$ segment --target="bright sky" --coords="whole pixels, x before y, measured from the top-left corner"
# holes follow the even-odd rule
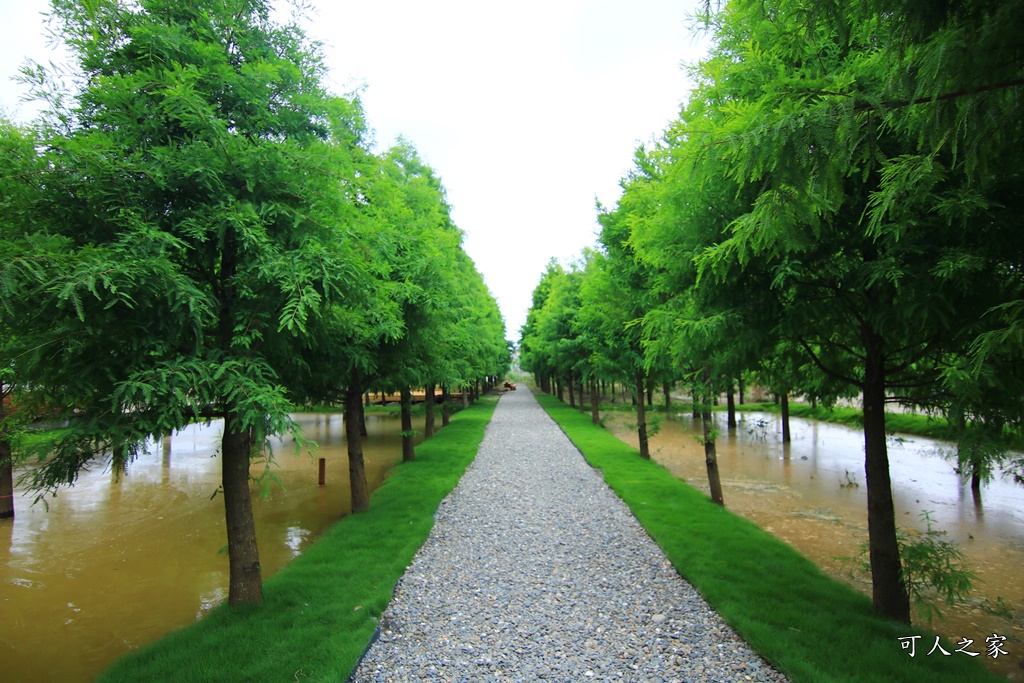
[[[465,248],[483,274],[506,319],[508,338],[518,340],[533,290],[551,256],[567,263],[593,242],[597,231],[595,199],[611,207],[619,196],[618,181],[630,167],[634,148],[655,138],[675,116],[691,86],[681,65],[696,63],[708,45],[688,18],[704,0],[521,0],[515,3],[482,2],[478,0],[311,0],[315,9],[306,32],[324,43],[334,91],[344,94],[365,85],[362,97],[370,126],[375,129],[378,149],[384,149],[403,134],[444,180],[456,224],[466,232]],[[49,7],[45,0],[1,0],[3,25],[0,47],[0,107],[24,121],[32,117],[32,106],[18,104],[25,90],[11,80],[27,57],[44,64],[58,58],[46,42],[42,13]]]

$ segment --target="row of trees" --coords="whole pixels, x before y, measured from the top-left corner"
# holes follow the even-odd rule
[[[1024,1],[870,0],[854,3],[831,0],[736,0],[702,18],[715,39],[709,57],[692,69],[697,86],[657,143],[638,150],[615,208],[599,207],[600,243],[568,271],[552,264],[538,287],[523,335],[523,366],[541,376],[635,378],[638,395],[648,378],[686,380],[698,396],[731,392],[736,378],[752,371],[780,397],[795,392],[826,403],[844,395],[861,395],[863,403],[870,559],[875,607],[889,617],[909,623],[910,605],[901,571],[885,436],[884,405],[892,400],[941,413],[960,429],[960,467],[977,483],[1003,465],[1021,467],[1007,456],[1003,438],[1024,417],[1024,336],[1024,232],[1021,228],[1024,61],[1015,29],[1024,19]],[[713,498],[722,501],[714,469],[713,432],[705,431]]]
[[[72,429],[25,476],[40,497],[70,483],[101,454],[112,453],[113,467],[122,470],[151,437],[168,434],[194,420],[223,419],[222,459],[232,604],[261,600],[262,580],[250,499],[250,466],[261,459],[270,473],[269,436],[299,432],[288,413],[298,404],[345,401],[354,512],[369,505],[358,428],[362,394],[369,390],[408,393],[410,387],[461,387],[506,372],[510,359],[501,313],[466,252],[439,179],[406,141],[376,154],[358,100],[331,95],[324,87],[326,71],[320,50],[295,25],[276,22],[266,0],[206,2],[100,0],[88,3],[53,0],[51,18],[78,65],[68,85],[42,66],[23,70],[47,110],[30,128],[0,122],[0,383],[15,392],[17,415],[0,415],[0,436],[7,436],[28,418],[40,414],[69,418]],[[13,515],[10,450],[3,450],[0,497]]]

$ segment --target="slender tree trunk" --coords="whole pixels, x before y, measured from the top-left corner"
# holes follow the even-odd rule
[[[705,458],[709,484],[711,501],[724,506],[723,494],[717,462],[716,446],[712,418],[712,412],[709,405],[710,401],[710,396],[705,398],[701,414]]]
[[[363,512],[369,508],[369,494],[359,424],[359,417],[362,412],[361,397],[361,389],[355,372],[349,387],[346,391],[345,398],[345,413],[344,417],[350,481],[351,507],[353,513]]]
[[[642,370],[637,370],[636,373],[635,383],[637,415],[637,422],[640,456],[645,459],[650,459],[650,455],[647,430],[645,402],[644,399],[644,375]]]
[[[414,460],[414,435],[412,423],[412,402],[411,391],[409,387],[405,386],[401,390],[401,410],[402,448],[403,462],[409,462]]]
[[[979,469],[973,469],[971,476],[971,487],[973,503],[976,509],[980,509],[982,506],[982,501],[981,488],[982,478]]]
[[[229,562],[229,606],[262,602],[262,578],[249,485],[250,446],[249,431],[243,424],[240,415],[233,409],[226,409],[224,415],[224,430],[221,443],[222,477]],[[220,268],[215,289],[219,289],[218,342],[222,352],[229,353],[233,343],[235,319],[234,306],[236,298],[233,281],[237,271],[237,240],[230,230],[225,237],[220,254]]]
[[[791,439],[788,392],[783,392],[780,396],[781,413],[782,423],[782,443],[790,443]]]
[[[740,405],[744,405],[744,382],[741,376],[738,380],[738,397]]]
[[[600,400],[600,396],[598,392],[598,384],[596,380],[592,380],[591,387],[591,415],[593,424],[600,424],[599,404]]]
[[[572,376],[570,375],[567,380],[569,400],[570,407],[575,408],[576,406],[574,394],[574,384]]]
[[[691,388],[692,404],[692,417],[694,421],[701,419],[700,399],[698,395],[698,390],[696,384]]]
[[[664,381],[662,386],[666,415],[670,414],[671,408],[671,385],[668,381]]]
[[[587,386],[581,375],[580,381],[578,385],[579,396],[578,407],[580,414],[584,414],[586,412],[584,395],[584,391]]]
[[[12,454],[10,442],[5,435],[0,434],[0,519],[13,519],[15,515]],[[4,419],[1,411],[0,411],[0,420]]]
[[[462,409],[468,409],[468,387],[463,384],[461,395],[461,403]]]
[[[236,605],[262,602],[262,579],[249,484],[250,443],[249,430],[242,427],[238,415],[232,411],[226,415],[221,447],[222,453],[222,482],[225,510],[229,564],[229,605]]]
[[[448,385],[442,385],[441,411],[442,419],[442,427],[448,426],[450,422],[451,407],[450,406],[450,393]]]
[[[876,610],[889,618],[906,624],[910,624],[910,607],[908,593],[902,576],[886,442],[884,409],[885,391],[884,356],[881,350],[882,339],[875,331],[867,329],[863,332],[866,352],[863,391],[864,436],[865,442],[865,466],[868,506],[869,558],[872,575],[873,603]]]
[[[436,384],[428,384],[425,389],[425,415],[424,438],[429,438],[433,436],[435,431],[435,410],[434,393]]]
[[[358,407],[358,416],[359,434],[363,437],[367,437],[368,433],[365,414],[365,407],[361,402]]]
[[[646,382],[646,398],[648,407],[653,407],[653,396],[654,390],[653,381],[648,378]]]
[[[736,409],[735,397],[731,385],[727,393],[727,423],[728,429],[733,430],[737,428]]]
[[[15,518],[12,448],[6,433],[2,428],[7,415],[3,400],[6,395],[4,382],[0,382],[0,519],[11,519]]]
[[[559,379],[555,379],[555,385],[556,393],[557,397],[560,402],[564,402],[564,396],[562,383]]]

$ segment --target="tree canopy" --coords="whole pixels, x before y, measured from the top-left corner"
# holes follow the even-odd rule
[[[691,70],[697,84],[656,145],[639,150],[615,211],[601,214],[602,227],[625,226],[621,253],[607,250],[608,263],[593,278],[622,277],[639,261],[654,274],[637,289],[623,282],[579,317],[595,319],[628,302],[638,307],[620,332],[642,320],[646,368],[666,362],[718,392],[743,372],[754,371],[781,394],[792,390],[827,402],[842,394],[860,394],[863,404],[871,567],[876,608],[897,620],[911,619],[897,541],[884,429],[884,404],[894,401],[943,413],[964,425],[969,467],[986,468],[981,452],[1004,458],[998,448],[975,448],[979,437],[1020,425],[1022,257],[1018,183],[1022,152],[1021,93],[1024,65],[1013,28],[1024,19],[1022,2],[845,2],[735,0],[705,11],[702,22],[714,39],[710,55]],[[534,336],[530,352],[539,358],[546,352]]]
[[[296,25],[277,23],[265,0],[229,0],[219,3],[104,0],[88,3],[53,0],[52,17],[78,68],[72,88],[62,93],[56,76],[37,66],[24,71],[49,110],[27,131],[3,124],[4,161],[0,176],[6,212],[0,227],[0,345],[25,409],[67,415],[73,430],[26,473],[39,496],[75,481],[78,471],[109,452],[115,469],[123,469],[151,436],[167,434],[194,420],[223,420],[223,483],[231,573],[230,603],[260,600],[260,568],[250,504],[250,465],[271,455],[261,444],[267,436],[298,431],[289,414],[296,402],[330,399],[381,369],[379,351],[386,344],[406,344],[402,362],[416,371],[404,381],[469,381],[474,374],[505,372],[492,353],[482,366],[478,347],[506,348],[498,309],[462,248],[438,179],[406,142],[378,156],[371,147],[359,99],[332,95],[323,84],[326,71],[319,49]],[[412,340],[454,334],[462,329],[458,344],[413,344]],[[435,318],[416,327],[410,306],[423,304]]]

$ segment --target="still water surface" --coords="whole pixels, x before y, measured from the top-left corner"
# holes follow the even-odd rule
[[[16,495],[16,520],[0,522],[0,679],[7,681],[89,681],[121,654],[148,643],[199,618],[226,598],[228,579],[223,501],[216,493],[220,478],[220,422],[194,425],[150,445],[148,455],[139,456],[119,482],[111,474],[108,463],[98,463],[50,502],[48,510]],[[273,487],[268,498],[253,497],[263,578],[273,574],[304,549],[326,527],[350,511],[348,467],[341,414],[295,414],[307,437],[320,444],[316,456],[296,452],[293,443],[275,443],[276,472],[286,488]],[[364,442],[367,477],[372,491],[401,454],[400,422],[397,415],[366,414],[368,437]],[[326,487],[317,486],[318,457],[326,457]],[[254,476],[263,472],[262,465],[253,467]],[[422,418],[413,427],[423,431]]]
[[[867,509],[863,459],[863,432],[858,429],[810,420],[791,418],[791,445],[781,443],[781,418],[771,413],[743,413],[737,430],[727,430],[725,413],[715,413],[720,433],[716,446],[726,508],[745,516],[796,548],[830,574],[870,595],[870,584],[851,577],[847,558],[857,555],[867,536]],[[941,608],[946,621],[935,620],[931,627],[954,643],[965,637],[974,640],[973,650],[985,652],[985,638],[993,634],[1006,635],[1008,656],[991,659],[982,654],[988,667],[1013,680],[1024,680],[1024,533],[1024,488],[1001,478],[983,486],[980,505],[976,505],[968,485],[964,485],[942,453],[950,444],[922,437],[901,435],[889,437],[889,459],[898,524],[907,530],[925,531],[920,514],[928,510],[934,528],[943,532],[942,539],[956,542],[979,579],[969,605],[960,608]],[[652,457],[677,476],[708,492],[703,450],[690,415],[678,415],[662,423],[660,431],[651,440]],[[637,446],[637,434],[627,426],[633,415],[613,412],[604,415],[606,424],[620,439]],[[1016,616],[997,613],[1000,599]]]

